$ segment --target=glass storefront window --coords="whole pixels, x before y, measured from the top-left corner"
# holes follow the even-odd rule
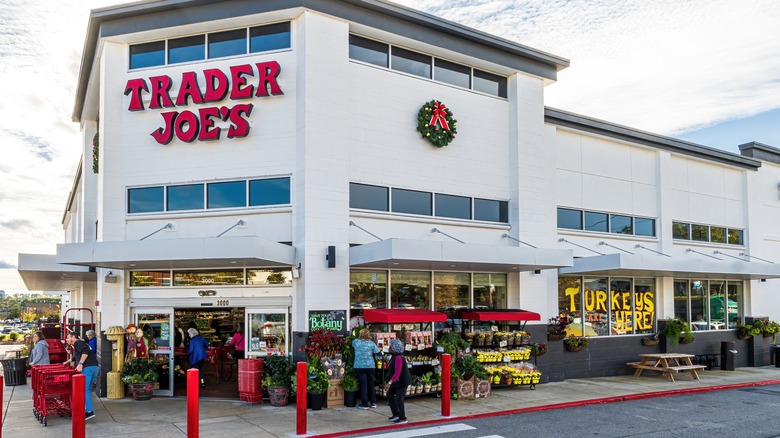
[[[634,279],[634,334],[654,333],[656,331],[655,326],[655,280],[651,278],[649,279]]]
[[[688,280],[674,280],[674,317],[686,322],[689,322],[688,309]]]
[[[631,279],[623,278],[612,278],[610,282],[610,317],[611,321],[610,328],[610,334],[619,335],[631,334],[633,329],[633,318],[631,298],[632,283]],[[587,294],[586,296],[586,307],[587,305]]]
[[[741,281],[729,281],[727,284],[727,295],[728,309],[727,313],[728,329],[736,329],[740,319],[740,315],[739,311],[742,294],[743,284]]]
[[[287,315],[284,313],[273,313],[248,309],[247,314],[249,334],[247,356],[263,356],[275,354],[281,354],[283,355],[287,353]]]
[[[476,273],[473,275],[474,299],[474,307],[478,309],[503,309],[507,308],[507,274],[496,274]]]
[[[708,330],[709,328],[707,317],[707,292],[706,288],[707,284],[707,280],[691,280],[690,292],[691,318],[691,328],[694,330]]]
[[[170,271],[130,271],[130,287],[150,287],[171,286],[170,278]]]
[[[459,273],[437,272],[434,275],[434,310],[442,312],[451,312],[460,309],[468,308],[470,305],[470,274],[466,273]]]
[[[559,313],[568,315],[575,319],[575,323],[571,327],[582,332],[582,325],[581,321],[582,309],[581,277],[559,277],[558,284],[558,303]]]
[[[429,272],[395,271],[391,273],[391,307],[396,308],[405,308],[430,309],[431,304],[430,299],[430,280],[431,276]]]
[[[174,271],[173,286],[203,286],[226,285],[240,285],[244,284],[244,275],[243,270],[237,270],[203,271]]]
[[[387,307],[387,278],[388,276],[386,271],[350,271],[350,307],[352,316],[363,314],[363,309],[370,309],[377,308],[382,309]]]
[[[247,269],[247,285],[273,285],[292,284],[292,270],[288,268],[281,269]]]
[[[719,330],[726,329],[725,318],[727,306],[726,305],[727,300],[725,295],[726,291],[726,281],[709,281],[710,329]]]

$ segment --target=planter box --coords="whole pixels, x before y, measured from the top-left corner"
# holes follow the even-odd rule
[[[327,391],[326,400],[326,406],[329,408],[340,407],[344,407],[344,391],[341,385],[342,379],[333,379],[328,381],[330,384]]]

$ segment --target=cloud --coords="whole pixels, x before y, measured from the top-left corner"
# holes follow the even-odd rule
[[[12,219],[14,220],[4,221],[0,222],[0,227],[6,228],[12,230],[18,230],[30,227],[32,224],[32,222],[26,219]]]
[[[0,261],[0,269],[16,269],[17,267],[18,266],[2,261]]]

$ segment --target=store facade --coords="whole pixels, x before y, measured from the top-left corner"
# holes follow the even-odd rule
[[[217,1],[139,3],[96,10],[91,14],[73,117],[84,131],[83,156],[63,218],[66,240],[53,255],[20,255],[19,271],[28,285],[71,290],[71,307],[94,309],[99,329],[146,323],[160,340],[155,351],[175,363],[170,332],[185,320],[221,320],[213,329],[228,332],[244,325],[247,355],[296,354],[312,324],[311,315],[333,310],[357,323],[366,309],[528,309],[543,315],[541,324],[527,326],[539,341],[545,336],[545,319],[563,312],[574,314],[584,334],[597,337],[612,364],[623,360],[614,346],[657,331],[657,320],[682,315],[708,333],[732,329],[732,323],[776,302],[767,287],[780,273],[772,264],[739,256],[740,252],[770,259],[780,251],[770,234],[778,195],[765,187],[778,177],[778,150],[760,145],[737,155],[653,135],[544,107],[544,90],[568,64],[568,60],[403,7],[379,1],[281,0],[269,2]],[[548,354],[549,379],[596,374],[591,366]],[[722,251],[745,260],[714,260],[686,250]],[[111,345],[103,341],[100,352],[110,364]]]

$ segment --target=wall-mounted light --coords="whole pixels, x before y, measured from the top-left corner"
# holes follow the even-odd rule
[[[116,283],[118,278],[116,274],[115,276],[112,272],[113,271],[109,271],[107,275],[106,275],[104,279],[105,283]]]

